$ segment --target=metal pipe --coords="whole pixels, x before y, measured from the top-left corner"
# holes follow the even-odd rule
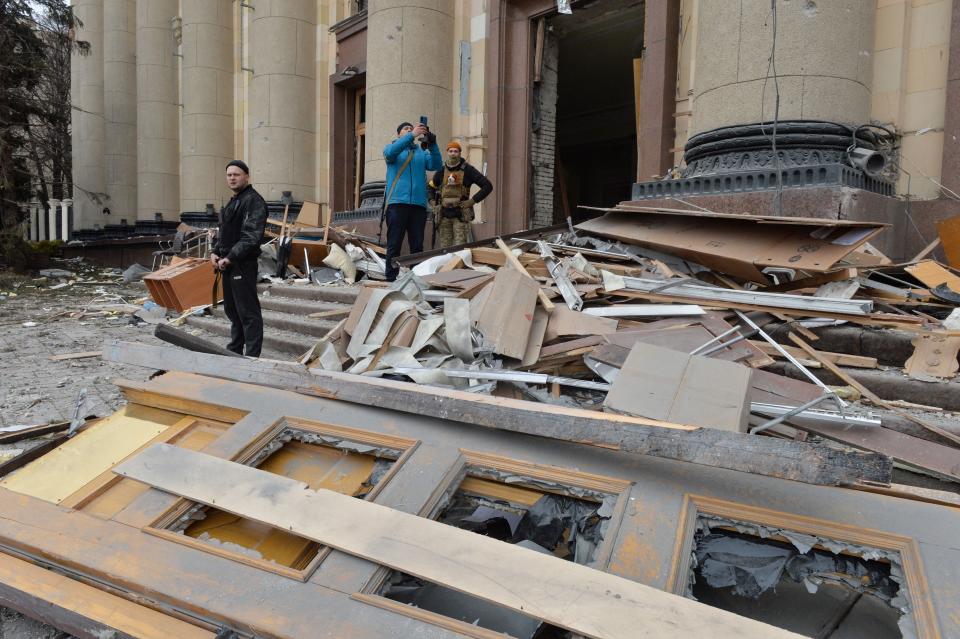
[[[756,434],[764,431],[790,418],[803,412],[812,407],[821,403],[829,398],[839,400],[838,396],[825,394],[804,404],[749,430],[749,434]]]
[[[809,379],[815,384],[823,389],[827,393],[835,397],[840,408],[847,405],[825,384],[814,375],[795,358],[791,355],[778,343],[774,340],[744,313],[738,309],[734,311],[741,320],[749,325],[756,330],[759,335],[772,346],[786,359],[795,366]]]
[[[698,347],[688,354],[692,355],[698,354],[702,350],[707,347],[730,334],[742,328],[738,325],[735,325],[728,330],[716,336],[707,342]]]

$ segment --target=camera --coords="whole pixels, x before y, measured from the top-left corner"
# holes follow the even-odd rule
[[[422,136],[421,145],[421,149],[428,150],[432,145],[436,144],[436,135],[429,130],[428,123],[428,117],[422,114],[419,119],[420,124],[427,128],[427,133]]]

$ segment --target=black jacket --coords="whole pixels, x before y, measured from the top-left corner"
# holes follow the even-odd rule
[[[439,197],[440,188],[443,184],[444,169],[454,170],[463,169],[464,173],[464,186],[467,193],[474,184],[481,188],[472,198],[475,203],[479,203],[489,195],[493,189],[493,185],[491,181],[477,169],[465,161],[461,159],[460,165],[451,169],[445,166],[434,173],[430,181],[430,199],[436,201]]]
[[[213,247],[213,252],[220,257],[225,257],[234,262],[257,258],[260,253],[260,246],[264,240],[264,233],[267,214],[267,206],[265,201],[251,185],[247,185],[243,190],[236,194],[221,211],[218,236]]]

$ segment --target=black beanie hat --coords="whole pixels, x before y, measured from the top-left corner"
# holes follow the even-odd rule
[[[397,127],[397,134],[399,135],[400,131],[405,127],[408,126],[412,127],[413,125],[409,122],[401,122]]]
[[[243,172],[249,175],[249,169],[246,163],[238,159],[236,159],[231,161],[226,165],[225,170],[233,166],[240,168]]]

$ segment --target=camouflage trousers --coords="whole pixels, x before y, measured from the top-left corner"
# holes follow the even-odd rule
[[[466,222],[459,218],[449,218],[440,216],[437,231],[438,243],[437,248],[446,248],[452,246],[466,243],[469,241],[470,223]]]

